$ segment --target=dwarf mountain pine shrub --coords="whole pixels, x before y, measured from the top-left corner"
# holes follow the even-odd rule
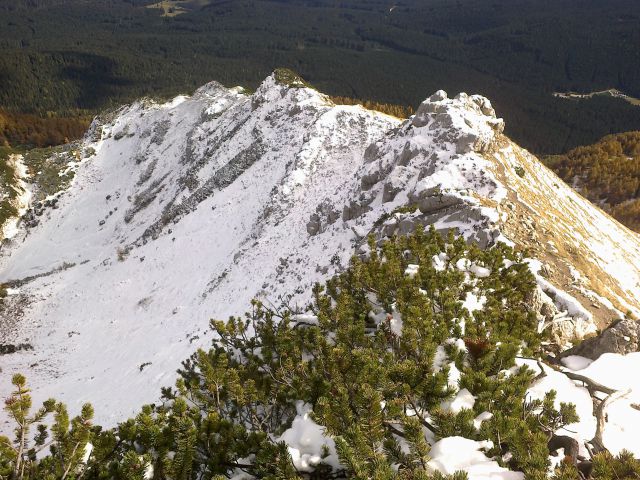
[[[506,467],[524,472],[528,479],[549,479],[549,440],[555,431],[577,420],[574,405],[562,404],[557,410],[554,391],[541,400],[528,401],[525,394],[535,375],[525,367],[516,367],[516,354],[539,358],[543,338],[527,301],[536,284],[521,254],[502,244],[485,251],[466,244],[463,239],[419,230],[410,237],[392,239],[378,249],[371,239],[368,259],[355,258],[342,274],[313,289],[313,300],[306,314],[270,308],[255,300],[245,316],[210,323],[217,337],[210,350],[199,350],[183,363],[175,388],[163,390],[162,403],[144,406],[138,415],[109,430],[90,424],[92,412],[88,406],[72,422],[62,405],[50,400],[37,414],[29,416],[28,390],[22,376],[13,382],[17,389],[5,407],[18,426],[15,439],[0,439],[0,477],[25,479],[218,479],[236,477],[278,479],[465,479],[464,472],[446,477],[428,467],[431,444],[441,438],[457,436],[494,443],[486,454]],[[298,469],[281,437],[295,419],[301,404],[307,405],[315,422],[334,440],[338,462],[331,462],[328,447],[309,467]],[[592,478],[633,478],[639,472],[638,462],[625,454],[615,458],[602,453],[593,460]],[[457,390],[466,388],[476,401],[458,412],[445,407]],[[27,445],[26,429],[54,413],[53,427],[38,427],[34,448]],[[581,478],[573,463],[562,462],[553,479]],[[464,305],[470,295],[480,299],[472,313]],[[477,427],[473,420],[483,411],[493,414]],[[49,454],[37,456],[34,449],[49,446]]]

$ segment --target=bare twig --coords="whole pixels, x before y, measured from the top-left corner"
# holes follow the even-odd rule
[[[404,432],[394,426],[393,423],[399,423],[400,422],[384,421],[384,425],[394,434],[402,438],[406,438]]]
[[[70,457],[69,458],[69,462],[67,468],[66,468],[61,480],[65,480],[70,470],[73,465],[73,459],[80,444],[80,442],[76,442]]]
[[[547,376],[546,371],[545,371],[543,362],[539,360],[537,360],[537,364],[540,369],[540,373],[533,379],[534,382],[543,378]]]

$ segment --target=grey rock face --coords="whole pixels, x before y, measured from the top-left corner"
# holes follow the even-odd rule
[[[578,355],[595,360],[605,353],[611,353],[626,354],[640,351],[640,322],[632,320],[624,319],[613,323],[599,335],[595,337],[586,339],[578,345],[562,353],[562,357],[573,355]]]
[[[426,190],[421,191],[418,195],[410,195],[410,201],[418,206],[418,207],[423,214],[428,214],[456,205],[462,205],[464,202],[460,197],[443,191],[438,187],[434,187]]]
[[[317,235],[320,230],[321,225],[320,221],[320,217],[316,214],[312,214],[309,220],[306,225],[306,229],[308,234],[311,236]]]
[[[316,212],[311,215],[306,225],[307,232],[310,236],[314,236],[324,231],[326,227],[333,224],[341,217],[341,213],[335,206],[328,202],[323,202],[316,208]]]
[[[349,204],[344,206],[342,214],[342,218],[345,222],[359,217],[364,213],[370,210],[370,209],[366,203],[364,204],[357,202],[351,201]]]
[[[386,203],[394,200],[395,196],[403,189],[401,187],[393,185],[390,181],[384,184],[382,202]]]
[[[404,166],[408,165],[409,161],[420,154],[420,151],[417,149],[412,149],[410,144],[411,143],[407,142],[404,147],[400,155],[397,160],[397,165]]]
[[[374,172],[362,176],[361,181],[361,189],[364,191],[369,190],[379,182],[381,178],[381,171],[374,171]]]

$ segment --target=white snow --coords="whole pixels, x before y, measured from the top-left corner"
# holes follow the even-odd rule
[[[329,437],[325,436],[324,432],[324,428],[315,423],[310,417],[311,407],[298,401],[297,407],[297,416],[293,421],[291,427],[285,431],[277,441],[284,441],[287,445],[290,454],[295,467],[300,471],[307,472],[313,471],[316,466],[322,462],[336,469],[341,468],[335,448],[335,442]],[[323,448],[327,450],[328,455],[323,459]]]
[[[448,386],[454,390],[458,390],[459,382],[462,374],[454,362],[448,362],[448,357],[444,345],[439,345],[436,350],[433,361],[433,368],[435,372],[440,372],[446,365],[449,369],[448,378]],[[466,353],[466,346],[463,339],[457,338],[450,338],[445,341],[445,344],[455,346],[455,348]],[[443,402],[443,408],[447,408],[450,406],[450,402]],[[466,401],[464,393],[460,400],[461,402]]]
[[[486,296],[483,295],[479,297],[475,294],[471,292],[467,292],[465,299],[462,305],[472,314],[477,310],[482,310],[487,300]]]
[[[94,448],[93,444],[89,443],[88,442],[85,446],[83,454],[81,461],[82,464],[86,464],[90,457],[92,453]]]
[[[564,366],[571,370],[581,370],[585,368],[591,364],[593,360],[583,357],[576,355],[572,355],[561,358],[561,361]]]
[[[584,451],[584,441],[592,440],[596,427],[596,421],[593,415],[593,404],[587,389],[578,385],[563,374],[545,366],[545,376],[534,383],[527,391],[528,398],[532,400],[542,400],[547,392],[555,390],[557,394],[555,404],[556,408],[560,408],[560,403],[573,403],[576,407],[576,412],[581,420],[577,423],[571,424],[560,430],[557,434],[570,436],[577,439]],[[526,365],[537,374],[541,371],[534,360],[526,360],[518,359],[517,364]],[[587,454],[586,449],[583,453]]]
[[[640,356],[640,352],[624,355],[609,353],[605,353],[585,368],[578,372],[599,383],[619,391],[624,395],[608,405],[606,412],[607,418],[603,435],[603,441],[606,447],[614,454],[618,454],[624,449],[631,451],[636,457],[640,457],[640,443],[637,438],[640,430],[640,411],[631,405],[640,405]]]
[[[488,458],[482,451],[493,446],[491,441],[475,441],[461,437],[448,437],[440,440],[433,445],[430,451],[431,460],[427,463],[429,467],[446,475],[450,475],[458,471],[463,471],[467,473],[469,480],[524,480],[524,473],[514,472],[502,467],[495,461]]]
[[[457,367],[454,362],[448,364],[449,368],[448,381],[448,386],[452,388],[458,388],[459,383],[461,376],[461,372]]]
[[[153,479],[154,475],[154,469],[153,464],[149,463],[145,466],[144,477],[142,477],[146,480],[150,480]]]
[[[634,373],[640,371],[640,352],[625,355],[606,353],[594,361],[577,356],[566,357],[563,361],[564,366],[601,384],[620,392],[621,396],[608,405],[606,412],[607,416],[603,437],[604,444],[614,455],[619,453],[625,448],[640,457],[640,444],[637,440],[637,433],[640,426],[640,412],[631,405],[640,404],[640,377]],[[559,434],[571,436],[579,441],[582,455],[589,456],[584,444],[592,439],[596,430],[596,420],[594,416],[592,400],[587,390],[580,382],[571,380],[562,373],[545,366],[546,375],[532,385],[528,392],[531,399],[542,399],[545,393],[553,390],[557,391],[556,406],[559,407],[560,402],[573,403],[581,420],[560,430]],[[533,360],[518,359],[518,364],[527,366],[539,374],[540,369]]]
[[[310,324],[317,324],[318,322],[318,318],[316,315],[310,314],[294,314],[296,315],[292,315],[291,320],[295,322],[298,322]]]
[[[344,269],[356,248],[367,249],[357,243],[384,216],[383,229],[402,218],[392,212],[411,203],[424,208],[442,201],[453,202],[454,207],[438,211],[434,226],[439,229],[457,228],[468,240],[503,239],[497,213],[510,190],[498,180],[499,165],[511,162],[509,150],[495,153],[495,160],[486,154],[502,128],[486,99],[461,95],[451,100],[441,92],[423,103],[415,116],[405,122],[355,106],[333,106],[324,95],[307,88],[286,88],[269,76],[252,96],[211,82],[192,95],[160,105],[145,101],[122,108],[106,125],[95,123],[81,150],[96,153],[73,165],[76,174],[69,190],[57,196],[59,208],[45,211],[37,228],[19,232],[0,254],[0,282],[38,277],[15,288],[28,299],[18,331],[4,333],[3,343],[31,343],[35,349],[3,356],[0,395],[7,395],[12,372],[26,373],[36,402],[52,396],[69,404],[72,413],[86,402],[94,403],[97,423],[110,426],[132,414],[143,404],[157,400],[160,387],[173,384],[177,366],[197,348],[210,345],[209,319],[243,314],[254,296],[278,305],[278,297],[295,292],[291,306],[305,307],[311,286]],[[631,296],[637,293],[638,263],[628,262],[619,274]],[[640,243],[634,236],[630,241],[615,229],[620,250],[632,253]],[[481,307],[484,299],[472,293],[465,299],[470,310]],[[480,278],[491,273],[481,266],[464,264],[470,273]],[[449,383],[457,388],[460,372],[450,363]],[[556,289],[576,316],[586,312]],[[401,335],[402,319],[392,311],[392,330]],[[443,254],[433,258],[434,268],[444,269],[448,258]],[[607,270],[621,257],[603,252]],[[608,229],[610,220],[598,217],[595,232]],[[318,230],[310,235],[312,216],[318,216]],[[523,187],[548,193],[536,184],[521,183]]]
[[[454,398],[450,400],[447,400],[441,403],[441,409],[446,412],[459,413],[463,409],[471,410],[475,403],[475,398],[466,388],[458,391]]]
[[[434,356],[433,363],[433,368],[436,373],[441,370],[448,358],[447,354],[443,345],[439,345],[436,349]]]
[[[405,270],[405,274],[409,276],[409,277],[413,277],[417,274],[419,269],[419,265],[411,264],[409,264]]]
[[[432,260],[432,264],[434,268],[438,271],[442,271],[445,270],[447,257],[446,253],[442,252],[442,253],[433,256]]]
[[[485,411],[476,416],[476,417],[473,422],[474,427],[477,431],[478,430],[480,429],[483,422],[492,418],[493,418],[493,414],[491,412]]]
[[[399,336],[402,335],[403,322],[400,313],[396,309],[394,304],[391,315],[388,317],[391,330],[394,334]]]
[[[15,170],[15,185],[8,187],[16,190],[17,197],[11,202],[16,209],[18,213],[16,217],[9,218],[4,225],[0,225],[0,230],[3,239],[13,239],[19,232],[18,224],[21,217],[27,211],[32,194],[25,180],[28,176],[26,166],[23,162],[23,155],[8,155],[7,164]]]
[[[542,267],[542,263],[536,259],[526,259],[528,264],[537,281],[538,285],[544,293],[551,296],[555,304],[561,311],[563,310],[569,315],[573,317],[580,318],[586,321],[587,328],[580,332],[581,336],[591,333],[595,333],[597,329],[593,319],[593,314],[586,309],[578,300],[568,293],[552,285],[549,281],[542,277],[539,273]]]
[[[320,204],[343,206],[359,181],[354,177],[366,147],[400,121],[355,107],[331,107],[322,95],[310,89],[287,89],[268,79],[252,98],[210,83],[190,97],[163,105],[137,103],[121,110],[111,124],[104,125],[100,140],[84,142],[97,153],[79,164],[71,188],[59,197],[59,209],[45,211],[40,224],[1,253],[0,282],[46,274],[19,287],[22,295],[31,297],[19,332],[4,340],[8,343],[31,343],[35,349],[4,356],[0,394],[7,395],[12,371],[27,374],[36,402],[52,396],[69,404],[72,413],[87,401],[95,405],[96,422],[109,426],[135,413],[141,405],[157,400],[161,386],[174,384],[176,367],[198,347],[210,345],[209,319],[243,314],[254,296],[278,304],[278,296],[298,291],[306,293],[291,302],[304,307],[313,284],[335,274],[353,253],[353,232],[340,220],[315,237],[308,236],[305,225]],[[117,139],[109,133],[127,125],[129,134]],[[175,214],[175,218],[162,226],[166,214]],[[338,265],[331,262],[334,251],[340,255]],[[64,264],[71,267],[54,273]],[[289,116],[294,107],[301,110]]]
[[[483,278],[488,277],[491,273],[491,272],[488,268],[480,266],[474,263],[470,265],[470,271],[478,278]]]

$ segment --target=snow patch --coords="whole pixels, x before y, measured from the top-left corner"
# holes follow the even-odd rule
[[[445,401],[441,403],[441,409],[446,412],[457,413],[464,409],[471,410],[475,403],[475,398],[466,388],[459,391],[453,399]]]
[[[341,468],[335,448],[335,442],[329,437],[325,436],[324,432],[324,428],[315,423],[310,417],[311,407],[303,402],[298,402],[296,406],[297,410],[297,415],[294,419],[290,428],[285,431],[277,441],[283,441],[286,443],[294,465],[299,471],[308,472],[312,472],[321,462],[329,465],[336,469]],[[323,456],[325,452],[328,456]]]
[[[8,219],[4,225],[0,225],[3,239],[12,239],[20,232],[19,223],[22,216],[28,210],[32,195],[25,180],[28,178],[28,171],[26,165],[24,164],[22,155],[9,155],[7,161],[8,165],[14,169],[15,173],[15,184],[8,187],[18,191],[17,197],[11,202],[17,211],[17,215]]]
[[[524,480],[524,473],[511,471],[502,467],[495,461],[488,458],[482,451],[493,447],[493,443],[489,441],[475,441],[461,437],[448,437],[440,440],[433,445],[430,451],[431,460],[427,464],[432,469],[446,475],[451,475],[458,471],[463,471],[467,473],[469,480]]]

